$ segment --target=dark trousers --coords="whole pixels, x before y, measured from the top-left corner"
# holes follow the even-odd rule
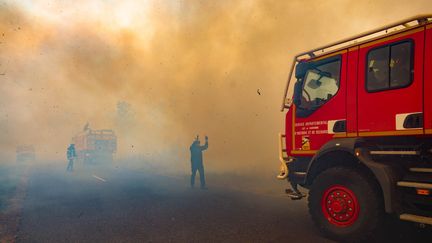
[[[205,180],[204,169],[203,165],[199,165],[195,166],[192,166],[191,183],[191,187],[193,187],[195,183],[195,176],[197,171],[199,172],[200,176],[200,181],[201,187],[205,187]]]
[[[69,159],[68,165],[66,171],[73,171],[73,159]]]

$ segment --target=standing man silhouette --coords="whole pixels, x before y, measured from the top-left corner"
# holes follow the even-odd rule
[[[200,144],[199,136],[198,135],[190,147],[191,155],[191,172],[192,170],[191,179],[191,187],[194,188],[195,180],[195,176],[198,169],[200,175],[200,179],[201,189],[207,189],[205,181],[204,169],[203,162],[202,151],[206,150],[208,147],[208,138],[209,137],[205,136],[205,143],[202,147]]]
[[[74,171],[73,170],[74,160],[76,156],[76,153],[74,144],[70,144],[70,145],[67,150],[67,153],[68,165],[66,170],[70,172]]]

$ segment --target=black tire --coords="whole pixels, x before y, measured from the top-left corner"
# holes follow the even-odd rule
[[[309,212],[315,224],[323,234],[329,238],[339,241],[345,241],[354,242],[366,240],[371,236],[378,227],[382,221],[384,212],[383,207],[383,200],[378,186],[374,179],[369,175],[358,169],[342,167],[334,167],[324,171],[317,176],[310,188],[308,202]],[[339,220],[339,214],[341,218],[346,216],[347,220]],[[347,201],[346,197],[356,199]],[[346,198],[341,197],[336,195],[342,195]],[[352,213],[354,211],[358,213]]]

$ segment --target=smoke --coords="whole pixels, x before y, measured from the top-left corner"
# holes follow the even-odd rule
[[[93,129],[115,129],[119,143],[118,158],[142,155],[180,169],[189,167],[188,147],[196,135],[209,135],[209,150],[205,152],[205,164],[212,171],[274,171],[277,167],[277,133],[283,130],[283,114],[278,112],[292,56],[296,53],[425,11],[432,6],[426,1],[401,1],[398,5],[391,1],[234,1],[148,1],[83,1],[63,2],[42,1],[18,3],[4,1],[0,3],[0,130],[0,147],[3,157],[13,159],[16,146],[20,144],[34,144],[40,159],[63,159],[71,137],[80,131],[87,121]],[[118,102],[126,102],[133,115],[121,123],[117,108]]]

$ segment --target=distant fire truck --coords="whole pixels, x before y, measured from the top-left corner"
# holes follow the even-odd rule
[[[324,234],[336,240],[356,240],[368,237],[379,226],[385,212],[403,220],[415,222],[424,225],[432,225],[432,15],[412,18],[296,55],[292,65],[281,111],[286,110],[285,133],[279,135],[281,171],[277,178],[288,180],[293,188],[286,191],[294,199],[300,199],[305,196],[297,188],[297,184],[309,190],[308,205],[313,221]]]
[[[34,145],[21,145],[16,147],[16,161],[19,162],[31,162],[35,161],[36,157],[35,154],[35,150],[33,146]]]
[[[86,164],[105,163],[112,162],[113,158],[113,154],[116,153],[117,145],[117,138],[113,130],[104,129],[102,130],[91,130],[87,124],[83,131],[72,138],[72,141],[75,145],[76,152],[78,161],[81,161]]]

